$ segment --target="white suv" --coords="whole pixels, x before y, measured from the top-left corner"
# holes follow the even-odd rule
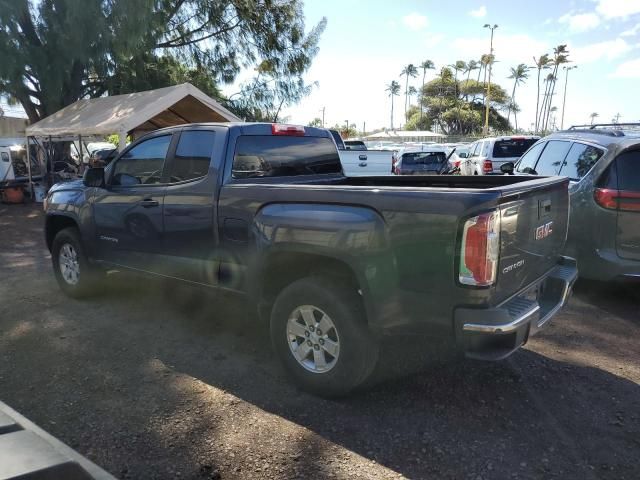
[[[526,135],[528,136],[517,136],[495,137],[482,139],[475,142],[469,146],[469,157],[460,163],[460,173],[463,175],[484,175],[494,173],[501,173],[500,166],[507,162],[515,162],[535,143],[541,138],[537,136]]]

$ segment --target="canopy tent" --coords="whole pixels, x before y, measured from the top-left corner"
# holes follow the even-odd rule
[[[190,83],[152,90],[114,96],[80,100],[31,125],[26,128],[26,144],[29,151],[29,139],[34,136],[50,142],[57,141],[79,140],[80,150],[82,150],[82,137],[102,137],[112,134],[118,134],[120,151],[125,147],[127,135],[137,136],[160,128],[188,123],[205,122],[234,122],[242,120]],[[30,171],[28,179],[33,192],[33,185]]]
[[[429,131],[416,131],[394,130],[387,130],[371,134],[364,138],[368,140],[385,140],[408,141],[418,141],[436,138],[444,138],[444,135]]]
[[[119,149],[124,147],[123,139],[130,133],[135,134],[175,125],[198,122],[222,122],[239,121],[241,120],[217,102],[189,83],[159,89],[114,96],[80,100],[31,125],[26,128],[26,137],[94,136],[98,135],[121,134]]]

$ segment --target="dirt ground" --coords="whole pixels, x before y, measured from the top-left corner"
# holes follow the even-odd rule
[[[637,288],[579,283],[569,306],[543,332],[507,361],[496,363],[460,362],[432,362],[409,376],[397,376],[369,390],[339,401],[327,401],[302,393],[290,384],[271,353],[267,332],[247,314],[242,301],[123,275],[114,275],[102,296],[85,302],[64,298],[56,285],[44,241],[42,212],[29,206],[0,206],[0,399],[119,478],[150,479],[344,478],[531,479],[535,478],[608,479],[640,479],[640,296]],[[417,355],[394,358],[401,371],[414,371]],[[426,350],[423,344],[400,350]]]

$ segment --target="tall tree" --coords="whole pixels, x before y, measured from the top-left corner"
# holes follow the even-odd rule
[[[300,0],[28,0],[0,0],[0,94],[7,94],[19,100],[32,123],[79,99],[129,89],[141,82],[157,88],[175,80],[180,65],[196,79],[214,86],[233,82],[244,68],[254,69],[262,80],[251,84],[252,101],[261,108],[274,108],[299,100],[308,90],[302,79],[317,52],[319,38],[326,25],[325,19],[306,32]],[[167,64],[172,70],[172,75],[164,75],[161,71]],[[139,72],[147,77],[140,80]],[[157,63],[158,69],[148,66]]]
[[[507,78],[515,80],[514,82],[511,99],[508,110],[507,121],[509,121],[512,109],[512,105],[515,105],[515,94],[517,86],[525,82],[528,77],[528,73],[529,67],[522,63],[517,66],[510,69],[510,76]],[[517,123],[516,128],[517,130]]]
[[[542,70],[548,68],[549,63],[550,59],[548,54],[544,54],[537,59],[533,56],[535,67],[538,71],[537,76],[537,86],[536,109],[535,133],[538,133],[539,125],[539,120],[538,122],[539,114],[540,90],[540,86],[541,74]]]
[[[391,99],[391,120],[390,122],[391,130],[394,130],[393,122],[394,116],[394,97],[399,96],[401,87],[397,81],[393,80],[388,86],[387,84],[385,91],[389,92],[389,96]]]
[[[480,63],[475,60],[471,60],[465,65],[467,65],[466,69],[467,77],[466,81],[469,83],[471,74],[472,72],[481,68],[479,64]]]
[[[422,69],[423,73],[422,80],[422,84],[420,92],[420,95],[423,95],[424,88],[427,70],[433,70],[435,69],[435,65],[433,61],[429,60],[426,60],[421,63],[420,68]],[[421,98],[420,100],[420,113],[421,119],[423,114],[422,103]]]
[[[554,48],[554,56],[551,62],[553,69],[553,73],[552,82],[550,88],[550,97],[547,103],[547,110],[546,115],[544,118],[544,128],[545,132],[548,128],[554,94],[558,76],[558,71],[561,66],[569,62],[568,58],[569,52],[566,45],[559,45]]]
[[[405,91],[405,106],[404,110],[405,118],[407,113],[408,101],[408,82],[410,77],[413,78],[417,77],[418,71],[416,67],[412,64],[408,64],[401,72],[400,76],[406,76]]]
[[[595,112],[594,112],[590,114],[590,118],[591,120],[590,124],[593,125],[596,118],[599,117],[599,113]]]

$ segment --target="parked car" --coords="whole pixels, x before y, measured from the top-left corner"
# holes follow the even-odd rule
[[[541,137],[528,135],[526,136],[494,137],[482,139],[475,142],[469,147],[470,154],[468,158],[460,164],[461,175],[483,175],[495,173],[497,174],[501,173],[501,167],[504,163],[511,162],[515,162]]]
[[[392,151],[388,150],[369,150],[363,151],[347,149],[346,145],[344,141],[336,130],[330,130],[339,152],[340,160],[345,176],[349,177],[370,176],[386,176],[392,174]]]
[[[336,146],[327,130],[286,124],[191,124],[157,130],[131,144],[106,168],[87,169],[83,180],[53,186],[45,200],[45,236],[61,291],[74,298],[100,291],[100,280],[105,269],[126,270],[242,294],[269,326],[273,350],[300,387],[324,396],[342,395],[363,384],[375,368],[380,340],[385,335],[425,334],[473,358],[502,359],[519,348],[558,311],[567,298],[577,273],[574,260],[562,256],[568,219],[567,178],[535,178],[518,176],[345,178]],[[248,170],[245,159],[261,159]],[[540,204],[552,206],[539,212]]]
[[[396,175],[437,175],[441,174],[449,169],[447,149],[440,147],[426,147],[419,148],[405,148],[393,153],[393,173]]]
[[[516,174],[546,175],[559,175],[569,177],[571,216],[566,252],[578,259],[581,277],[597,280],[604,280],[640,278],[640,131],[629,130],[640,125],[617,125],[587,126],[553,134],[539,141],[525,153],[515,167]]]
[[[452,169],[460,169],[461,163],[466,160],[469,156],[469,146],[465,145],[456,147],[449,158],[449,167]]]

